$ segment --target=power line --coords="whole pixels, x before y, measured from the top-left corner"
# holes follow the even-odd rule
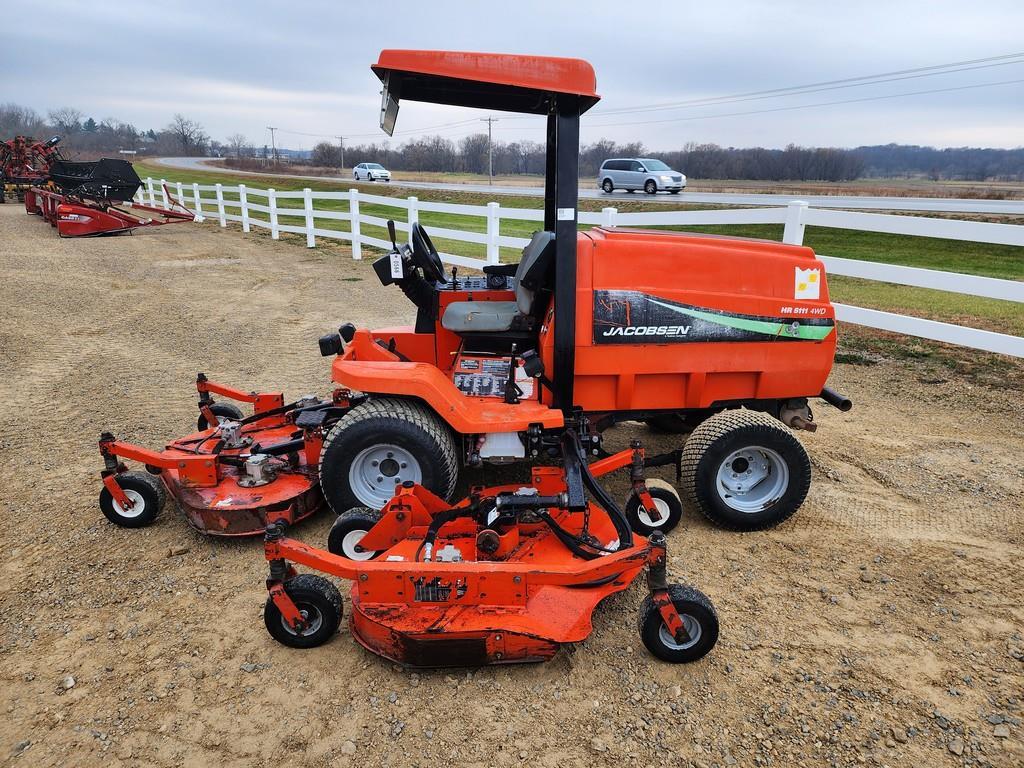
[[[587,128],[597,128],[654,124],[691,121],[729,117],[744,116],[812,108],[845,104],[889,99],[920,95],[959,91],[988,87],[1024,83],[1024,79],[1009,80],[944,88],[860,98],[781,107],[732,113],[669,118],[655,120],[592,124]]]
[[[984,58],[882,73],[751,92],[684,101],[619,108],[592,112],[594,116],[635,113],[698,106],[704,106],[758,99],[797,95],[801,92],[814,92],[886,82],[947,74],[991,67],[1024,63],[1024,52]]]

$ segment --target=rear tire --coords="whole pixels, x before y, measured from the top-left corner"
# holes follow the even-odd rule
[[[160,479],[143,472],[127,472],[116,476],[117,482],[133,505],[126,509],[116,502],[108,489],[104,486],[99,499],[100,508],[106,518],[116,525],[128,528],[138,528],[150,525],[156,518],[166,502],[166,492]]]
[[[406,481],[416,482],[447,501],[454,492],[459,468],[456,442],[448,426],[428,408],[416,402],[393,398],[378,398],[359,404],[335,424],[325,439],[320,468],[320,483],[331,508],[339,514],[355,507],[382,508],[393,495],[396,487]]]
[[[643,643],[653,655],[664,661],[672,663],[686,663],[697,661],[711,651],[718,639],[719,625],[717,614],[709,598],[694,587],[675,584],[668,587],[669,595],[690,637],[687,642],[677,643],[665,626],[663,617],[649,594],[642,603],[639,620],[639,632]]]
[[[284,582],[284,590],[311,624],[299,633],[288,625],[280,611],[271,598],[267,599],[264,612],[265,625],[273,638],[287,647],[303,649],[322,645],[336,633],[342,617],[342,598],[334,584],[325,578],[312,574],[301,574]]]
[[[239,421],[244,418],[241,410],[232,404],[228,403],[215,402],[210,407],[211,412],[218,417],[218,422],[222,419],[234,421]],[[210,427],[205,416],[201,413],[197,421],[197,429],[201,431]]]
[[[679,493],[668,483],[659,479],[648,479],[646,482],[647,488],[661,515],[661,520],[654,521],[642,506],[639,496],[631,492],[623,507],[632,531],[645,536],[657,531],[667,534],[675,528],[682,518],[683,508]]]
[[[381,512],[365,507],[358,507],[349,510],[338,516],[330,531],[328,538],[328,550],[333,554],[341,556],[354,561],[364,561],[373,559],[380,555],[380,551],[363,551],[359,546],[359,542],[365,535],[381,518]]]
[[[614,187],[613,183],[611,179],[605,178],[602,183],[602,189],[606,194],[610,194],[614,192]]]
[[[658,189],[656,182],[652,180],[647,180],[649,181],[645,182],[644,189],[645,193],[652,195],[657,193]]]
[[[809,489],[811,477],[810,461],[803,446],[790,430],[775,418],[763,412],[741,409],[721,412],[707,419],[694,430],[684,445],[682,457],[682,476],[684,493],[710,521],[724,528],[742,531],[758,530],[775,526],[792,516],[802,504]]]

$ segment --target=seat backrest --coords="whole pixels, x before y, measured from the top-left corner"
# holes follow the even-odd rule
[[[543,287],[555,252],[555,233],[547,231],[539,231],[534,233],[530,242],[523,250],[523,254],[515,275],[515,291],[517,304],[520,312],[526,316],[533,312],[533,303],[536,292]]]

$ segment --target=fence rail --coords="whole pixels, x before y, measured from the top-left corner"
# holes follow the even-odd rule
[[[354,259],[362,259],[362,246],[390,250],[390,242],[363,232],[362,226],[384,228],[388,219],[360,211],[361,203],[403,210],[405,221],[396,220],[396,228],[411,240],[411,223],[418,221],[420,212],[444,213],[483,219],[482,231],[432,227],[431,234],[440,239],[484,246],[485,259],[441,252],[444,262],[475,269],[500,262],[500,248],[521,248],[529,242],[526,238],[501,234],[501,220],[543,222],[543,210],[501,207],[497,202],[475,205],[420,201],[415,197],[399,198],[365,193],[353,188],[347,192],[285,191],[238,186],[173,183],[147,178],[136,199],[140,202],[170,207],[168,191],[195,212],[198,220],[216,219],[223,228],[230,222],[240,223],[245,233],[256,227],[269,230],[273,239],[278,239],[281,232],[305,235],[307,247],[315,247],[317,237],[349,241]],[[743,224],[783,224],[783,243],[802,244],[807,225],[1024,247],[1024,226],[1019,225],[847,211],[813,207],[806,202],[792,201],[785,206],[695,211],[620,212],[609,206],[598,212],[579,212],[579,223],[607,227],[630,226],[650,227]],[[1024,303],[1024,282],[828,256],[818,254],[830,274]],[[836,303],[836,317],[842,321],[948,343],[1024,358],[1024,338],[1006,334]],[[927,211],[942,210],[929,201],[894,199],[890,210]],[[317,200],[347,204],[347,210],[316,209]],[[348,230],[317,227],[317,221],[348,222]]]

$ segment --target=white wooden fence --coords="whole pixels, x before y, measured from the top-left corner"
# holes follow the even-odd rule
[[[246,233],[257,227],[269,230],[275,240],[283,232],[305,235],[307,247],[315,247],[317,237],[350,241],[354,259],[362,258],[362,245],[389,251],[390,242],[364,233],[361,226],[385,227],[387,219],[360,212],[361,203],[403,210],[406,221],[396,221],[396,228],[411,237],[409,222],[417,222],[421,211],[484,218],[483,232],[431,226],[432,237],[482,245],[485,259],[441,252],[445,262],[472,268],[500,262],[500,248],[522,248],[529,240],[501,234],[501,220],[543,222],[542,210],[502,207],[495,201],[485,206],[421,201],[414,197],[400,198],[369,194],[353,188],[347,192],[291,191],[234,186],[170,183],[147,178],[136,199],[140,202],[168,207],[167,186],[180,202],[192,208],[198,219],[215,218],[223,228],[229,222],[239,222]],[[579,223],[606,226],[683,226],[748,224],[783,224],[785,243],[802,244],[806,226],[814,226],[1007,245],[1024,247],[1024,226],[1008,224],[822,209],[797,201],[784,206],[724,210],[624,212],[608,206],[599,212],[579,212]],[[830,274],[945,291],[1024,304],[1024,282],[819,255]],[[1024,338],[942,322],[835,303],[838,320],[889,331],[1024,358]],[[348,230],[317,227],[318,221],[347,221]],[[335,201],[335,210],[317,210],[315,201]],[[302,220],[302,225],[280,223],[282,217]],[[908,200],[897,201],[901,210],[908,210]]]

